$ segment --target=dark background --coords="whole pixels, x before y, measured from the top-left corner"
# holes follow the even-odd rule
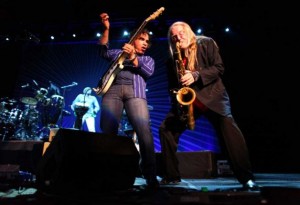
[[[65,91],[66,107],[67,111],[72,100],[86,86],[95,86],[107,65],[98,58],[96,52],[96,39],[91,36],[97,30],[101,30],[99,23],[99,13],[104,12],[109,13],[112,24],[112,38],[117,39],[111,43],[117,47],[122,45],[127,40],[120,37],[121,29],[125,28],[132,29],[137,27],[151,14],[162,6],[166,7],[164,13],[148,25],[154,32],[153,45],[149,51],[156,61],[156,68],[155,75],[148,82],[148,92],[149,104],[153,106],[154,110],[150,112],[157,151],[160,149],[157,134],[157,129],[168,108],[168,103],[164,70],[164,60],[167,54],[167,49],[165,40],[168,27],[171,23],[177,20],[183,20],[189,23],[195,30],[199,24],[204,28],[204,34],[213,37],[219,45],[225,66],[224,82],[231,97],[232,109],[235,118],[246,137],[255,170],[267,172],[299,172],[300,168],[299,155],[299,117],[298,64],[299,46],[298,41],[299,35],[297,18],[298,14],[297,7],[288,1],[275,3],[271,2],[241,0],[217,1],[192,1],[150,0],[135,2],[112,0],[96,1],[70,0],[36,1],[2,0],[0,4],[0,64],[1,70],[0,97],[7,97],[17,99],[30,95],[30,91],[21,90],[20,86],[35,79],[40,85],[46,87],[49,79],[60,86],[67,85],[75,81],[80,85]],[[207,149],[219,152],[218,143],[205,119],[201,119],[202,123],[196,129],[196,133],[187,132],[182,140],[180,150],[200,150]],[[73,32],[79,32],[81,39],[75,41],[67,37]],[[64,122],[63,126],[68,128],[72,125],[74,118],[69,116]],[[49,41],[48,37],[51,32],[60,36],[55,43]],[[232,28],[232,33],[224,35],[223,28],[228,25]],[[5,42],[7,36],[11,37],[12,41]]]

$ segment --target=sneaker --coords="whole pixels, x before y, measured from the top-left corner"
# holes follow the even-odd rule
[[[163,178],[160,182],[161,185],[176,185],[180,183],[181,181],[181,179],[180,178],[174,179],[169,179]]]

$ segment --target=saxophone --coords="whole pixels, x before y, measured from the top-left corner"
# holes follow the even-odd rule
[[[188,129],[193,130],[195,126],[195,123],[193,111],[193,103],[196,98],[196,94],[194,90],[191,88],[186,86],[179,89],[176,93],[176,98],[179,103],[180,104],[182,109],[181,110],[183,119],[187,119],[187,123]],[[176,43],[176,50],[175,54],[177,54],[177,61],[176,59],[177,68],[179,76],[183,76],[185,73],[185,69],[182,58],[180,48],[180,43],[178,40]]]

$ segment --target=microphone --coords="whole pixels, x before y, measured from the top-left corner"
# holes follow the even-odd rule
[[[61,89],[69,88],[70,87],[77,86],[79,84],[76,82],[72,82],[72,84],[64,86],[61,87]]]
[[[21,86],[21,88],[25,88],[30,86],[28,82],[27,84]]]

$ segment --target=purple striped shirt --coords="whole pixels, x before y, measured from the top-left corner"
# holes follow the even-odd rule
[[[130,70],[132,75],[134,92],[134,97],[147,99],[146,98],[146,82],[149,77],[153,75],[155,66],[155,62],[153,58],[149,56],[143,55],[144,56],[138,55],[137,57],[138,63],[138,67],[133,67],[132,63],[127,60],[124,61],[124,69]],[[122,51],[121,49],[108,49],[108,45],[100,45],[100,56],[112,62],[114,60],[115,60]]]

